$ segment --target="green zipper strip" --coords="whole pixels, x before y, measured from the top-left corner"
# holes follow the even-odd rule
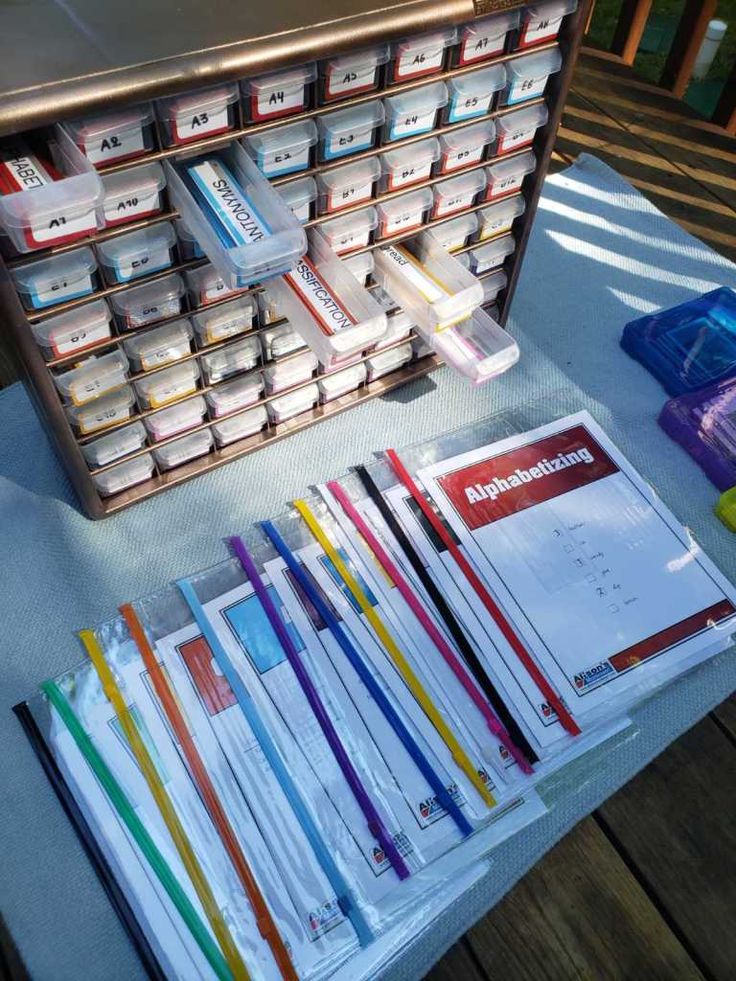
[[[58,713],[90,767],[100,782],[118,814],[132,835],[217,976],[222,981],[232,981],[232,974],[220,950],[164,858],[127,798],[124,792],[82,726],[65,696],[55,682],[47,681],[40,687]]]

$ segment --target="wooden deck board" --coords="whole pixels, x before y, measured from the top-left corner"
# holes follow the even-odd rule
[[[622,981],[643,975],[641,966],[647,964],[647,976],[692,981],[703,977],[593,818],[585,819],[536,866],[494,910],[466,935],[470,947],[489,978],[507,981],[563,981],[567,979],[593,979],[597,981]]]

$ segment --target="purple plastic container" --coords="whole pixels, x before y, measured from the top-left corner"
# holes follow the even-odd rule
[[[670,437],[681,445],[696,461],[719,490],[724,491],[736,485],[736,375],[702,389],[675,397],[666,403],[659,416],[659,424]]]

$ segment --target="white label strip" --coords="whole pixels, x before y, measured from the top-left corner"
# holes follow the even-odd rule
[[[435,115],[437,111],[437,107],[434,107],[420,112],[410,113],[400,117],[395,118],[391,127],[391,139],[431,130],[434,126]]]
[[[52,182],[51,178],[41,163],[36,157],[26,153],[19,153],[16,157],[0,160],[0,169],[5,176],[14,191],[20,191],[38,189]]]
[[[65,332],[62,340],[56,340],[52,334],[50,338],[51,347],[55,355],[59,357],[85,347],[110,336],[110,329],[107,317],[103,317],[99,322],[86,327],[80,328],[72,333]]]
[[[431,174],[432,161],[428,160],[427,162],[420,165],[408,166],[401,169],[397,168],[390,174],[389,189],[393,190],[408,184],[412,184],[429,178]]]
[[[523,78],[513,84],[510,91],[508,99],[509,103],[513,103],[520,101],[537,97],[542,95],[546,86],[548,75],[546,74],[536,77],[529,77]]]
[[[416,49],[411,49],[400,56],[396,63],[395,74],[397,79],[403,79],[441,68],[444,54],[444,48],[441,44],[437,49],[417,51]]]
[[[137,127],[104,137],[105,138],[83,142],[83,151],[90,161],[96,164],[109,162],[143,152],[145,150],[142,126]]]
[[[500,142],[499,148],[505,151],[524,144],[532,142],[536,129],[535,127],[525,127],[503,135]]]
[[[285,274],[284,279],[317,321],[323,332],[328,336],[336,334],[355,326],[356,321],[344,308],[309,259],[302,257],[292,272]]]
[[[176,141],[188,140],[216,132],[224,131],[229,127],[228,112],[228,104],[224,103],[221,107],[217,108],[213,111],[207,110],[194,113],[178,113],[172,121],[173,135]]]
[[[338,210],[347,206],[355,204],[362,201],[372,199],[373,183],[370,181],[364,184],[352,184],[336,190],[331,191],[328,196],[328,211]]]
[[[296,150],[284,149],[274,152],[269,152],[259,155],[259,166],[264,175],[271,176],[307,168],[309,167],[310,145]]]
[[[482,36],[472,35],[462,43],[460,61],[464,64],[489,57],[498,54],[502,54],[504,49],[506,33],[504,32],[500,35],[494,35],[486,34]]]
[[[141,194],[133,193],[124,198],[115,198],[109,201],[106,199],[104,203],[104,216],[106,224],[127,221],[135,217],[146,215],[160,210],[160,194],[157,190]]]
[[[334,69],[328,74],[326,92],[329,97],[333,97],[346,93],[365,90],[375,86],[377,66],[369,63],[358,70],[338,70]]]
[[[445,155],[443,171],[448,172],[459,168],[464,167],[481,160],[485,144],[481,143],[478,147],[465,147],[461,149],[450,152]]]
[[[559,31],[562,17],[555,18],[542,18],[528,21],[522,33],[520,44],[523,46],[534,44],[556,37]]]
[[[190,167],[188,172],[212,208],[215,215],[230,234],[237,245],[250,245],[261,241],[270,234],[270,230],[224,164],[217,160],[205,160]]]
[[[433,277],[423,269],[417,260],[404,248],[390,245],[380,247],[380,252],[389,262],[393,268],[397,272],[409,283],[420,292],[423,297],[429,302],[435,302],[450,295],[448,291]]]
[[[258,116],[263,117],[277,115],[303,107],[304,103],[304,85],[299,85],[292,88],[270,89],[262,90],[256,100],[256,107]]]

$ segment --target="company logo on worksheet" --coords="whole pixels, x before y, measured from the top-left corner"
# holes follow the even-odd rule
[[[615,673],[614,669],[610,663],[606,660],[599,663],[574,675],[574,684],[579,691],[589,690],[605,681],[610,675]]]
[[[465,467],[439,478],[438,483],[469,529],[473,530],[616,473],[619,469],[584,426],[580,425]]]

